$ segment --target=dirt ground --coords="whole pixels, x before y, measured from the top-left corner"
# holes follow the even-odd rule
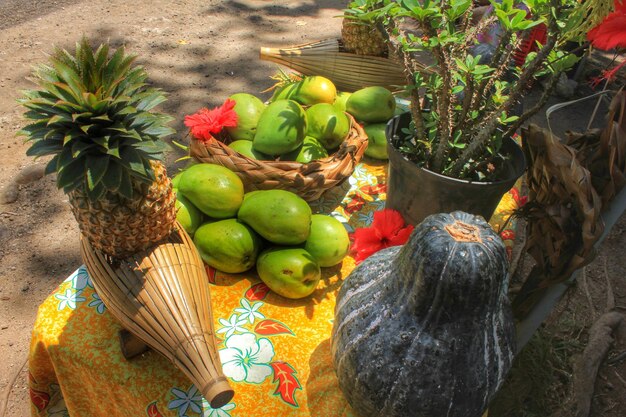
[[[202,107],[217,105],[234,92],[259,93],[272,84],[269,76],[277,70],[274,64],[258,60],[260,46],[281,46],[301,43],[339,35],[341,20],[335,18],[347,2],[331,0],[275,2],[255,0],[222,1],[212,0],[167,1],[161,0],[112,1],[48,0],[3,0],[0,4],[0,194],[6,203],[0,205],[0,371],[0,409],[8,394],[7,417],[25,417],[30,414],[25,365],[31,330],[39,305],[63,279],[81,264],[77,228],[65,196],[56,189],[54,176],[39,178],[43,161],[34,161],[25,155],[26,147],[14,134],[22,125],[22,109],[15,103],[20,90],[32,86],[27,79],[32,65],[44,61],[54,45],[70,48],[85,34],[95,44],[109,40],[114,46],[125,45],[147,69],[153,84],[165,90],[170,98],[160,109],[175,117],[176,139],[184,141],[183,117]],[[589,327],[603,308],[608,280],[613,290],[618,311],[624,312],[626,305],[626,259],[623,251],[626,246],[626,217],[622,216],[603,245],[595,261],[585,270],[586,293],[581,285],[574,287],[529,346],[530,361],[538,367],[523,366],[512,374],[510,386],[490,416],[547,416],[567,402],[572,359],[584,349]],[[626,342],[623,336],[614,345],[597,381],[593,416],[621,417],[626,406]],[[558,116],[553,125],[556,129],[583,129],[590,112],[590,104],[586,103]],[[535,400],[537,386],[555,400],[543,404]],[[167,165],[172,168],[179,153],[171,152]],[[17,374],[15,385],[9,386]]]

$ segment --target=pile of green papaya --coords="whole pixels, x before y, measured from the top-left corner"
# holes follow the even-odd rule
[[[204,262],[218,270],[228,273],[241,273],[256,267],[259,276],[271,290],[284,297],[296,299],[308,296],[316,289],[321,277],[321,268],[333,266],[341,262],[349,251],[350,243],[347,231],[340,221],[330,216],[313,213],[307,202],[294,193],[282,190],[256,191],[245,193],[243,183],[237,175],[224,166],[206,163],[199,163],[188,167],[173,178],[172,182],[177,198],[177,220],[191,236]]]
[[[387,159],[385,128],[387,121],[394,115],[396,103],[392,93],[384,87],[367,87],[352,93],[338,92],[331,80],[321,76],[304,76],[300,80],[288,83],[278,87],[267,104],[254,95],[246,93],[233,94],[230,98],[236,102],[234,109],[238,116],[238,123],[236,127],[226,129],[232,141],[228,145],[241,154],[256,160],[278,160],[305,163],[324,158],[337,149],[349,134],[351,126],[346,112],[352,115],[359,123],[363,123],[368,137],[368,147],[365,154],[375,159]]]

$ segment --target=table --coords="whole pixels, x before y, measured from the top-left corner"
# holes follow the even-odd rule
[[[230,275],[209,269],[213,315],[223,369],[235,391],[233,401],[218,409],[212,409],[186,377],[165,358],[152,351],[128,361],[122,354],[118,337],[121,326],[110,314],[94,289],[84,264],[73,273],[40,305],[32,336],[29,358],[29,382],[32,417],[117,417],[140,416],[156,417],[301,416],[353,416],[341,393],[331,363],[329,339],[332,327],[335,298],[342,281],[354,267],[354,260],[348,256],[339,266],[323,269],[323,279],[313,295],[303,300],[289,300],[273,294],[253,273]],[[344,223],[349,232],[372,223],[374,211],[384,208],[386,164],[369,161],[358,165],[346,185],[314,202],[314,210],[329,212]],[[519,196],[515,188],[503,198],[490,224],[498,231],[512,210],[518,207]],[[513,224],[509,224],[501,234],[510,254],[515,236]]]

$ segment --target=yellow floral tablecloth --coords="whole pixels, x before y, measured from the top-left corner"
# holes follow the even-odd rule
[[[303,300],[288,300],[274,294],[252,273],[229,275],[210,270],[212,305],[219,350],[224,372],[236,392],[232,401],[218,409],[212,409],[186,377],[166,359],[152,351],[128,361],[122,355],[118,334],[121,327],[110,314],[94,289],[85,267],[81,266],[63,282],[40,306],[32,335],[29,360],[29,380],[32,415],[40,417],[115,417],[146,416],[150,417],[307,416],[352,416],[351,410],[340,393],[331,363],[329,338],[332,328],[335,297],[342,281],[354,267],[354,261],[349,256],[338,267],[324,268],[322,281],[313,295]],[[386,164],[369,162],[358,166],[348,183],[314,203],[314,210],[330,213],[343,222],[349,232],[372,223],[374,211],[384,208]],[[499,229],[510,210],[517,207],[520,197],[514,188],[504,197],[491,221],[494,228]],[[515,237],[510,224],[501,234],[510,252]]]

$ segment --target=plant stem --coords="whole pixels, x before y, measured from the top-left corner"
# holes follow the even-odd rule
[[[519,100],[542,63],[555,46],[558,32],[557,22],[552,13],[548,23],[548,35],[546,43],[540,50],[535,57],[522,71],[517,82],[506,101],[496,109],[489,114],[485,115],[485,122],[478,131],[475,139],[471,141],[459,156],[451,168],[450,175],[454,177],[458,177],[463,168],[478,151],[484,148],[491,138],[497,127],[499,117],[502,112],[508,109]],[[526,120],[538,111],[535,106],[520,116]],[[551,0],[552,7],[558,8],[557,0]],[[546,89],[543,94],[547,100],[549,93]],[[543,95],[540,101],[544,99]]]
[[[512,124],[503,135],[505,137],[511,137],[528,119],[541,110],[541,109],[548,101],[557,84],[560,77],[560,73],[553,74],[545,88],[544,92],[537,103],[530,109],[522,114],[517,121]]]
[[[435,153],[431,169],[437,172],[441,172],[447,148],[450,141],[450,117],[449,110],[452,98],[447,93],[452,90],[451,85],[452,81],[450,76],[452,64],[446,56],[442,49],[439,45],[433,48],[433,52],[438,62],[438,72],[442,79],[442,86],[440,91],[444,93],[439,95],[438,100],[437,110],[439,118],[438,127],[438,142],[436,145]],[[438,35],[431,29],[427,34],[430,37]]]
[[[456,130],[463,132],[464,129],[469,120],[467,120],[467,116],[472,102],[472,98],[474,93],[474,87],[475,83],[472,75],[468,73],[467,80],[467,84],[461,112],[461,113],[458,119],[458,124]]]
[[[410,112],[416,131],[416,136],[420,139],[425,137],[422,115],[421,102],[417,85],[415,83],[414,73],[419,70],[413,65],[413,61],[407,52],[405,52],[402,46],[402,42],[392,42],[394,28],[391,20],[388,26],[381,23],[381,28],[387,44],[395,49],[397,54],[403,62],[404,71],[411,98]],[[399,39],[406,38],[406,37],[400,29],[397,29]]]

